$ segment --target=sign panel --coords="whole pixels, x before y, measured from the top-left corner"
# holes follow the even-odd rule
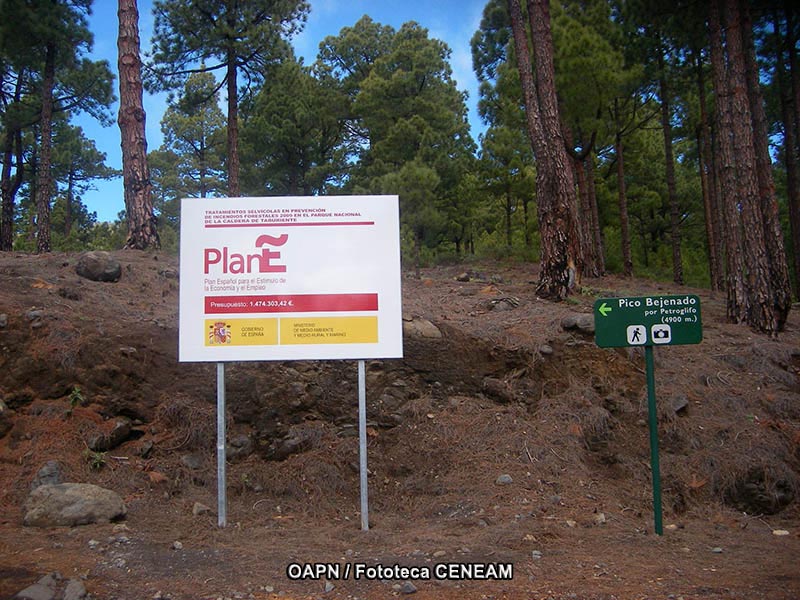
[[[600,298],[594,304],[595,330],[596,344],[601,347],[647,346],[697,344],[702,340],[702,332],[700,300],[695,294],[681,296],[657,296],[622,298]]]
[[[398,197],[394,196],[343,196],[335,197],[299,197],[182,199],[181,210],[179,361],[208,361],[219,362],[260,360],[402,358],[402,321]]]

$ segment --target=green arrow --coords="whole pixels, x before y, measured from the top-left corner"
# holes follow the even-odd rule
[[[604,301],[599,307],[598,310],[603,317],[607,317],[608,313],[612,311],[612,307],[608,306]]]

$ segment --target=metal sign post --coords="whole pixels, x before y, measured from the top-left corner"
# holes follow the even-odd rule
[[[361,531],[369,531],[368,497],[367,443],[366,418],[366,394],[365,371],[365,360],[358,360],[358,387],[359,399],[358,403],[359,421],[359,456],[360,490]]]
[[[648,422],[650,442],[655,534],[663,535],[661,489],[653,346],[660,345],[698,344],[702,339],[702,329],[700,307],[700,299],[694,295],[678,296],[661,296],[618,298],[600,298],[594,304],[595,330],[595,342],[600,347],[621,347],[644,346],[646,367],[646,379],[648,402]]]
[[[226,483],[226,447],[225,406],[225,372],[224,363],[221,362],[217,364],[217,466],[218,526],[223,528],[226,526],[227,514]]]
[[[657,412],[655,392],[654,361],[652,345],[646,345],[645,350],[646,372],[648,403],[648,423],[650,444],[654,521],[654,530],[657,535],[663,535],[662,504],[659,453],[659,445],[657,419]]]

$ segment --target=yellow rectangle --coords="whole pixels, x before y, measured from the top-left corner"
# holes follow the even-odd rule
[[[280,345],[298,345],[374,343],[378,343],[378,316],[355,316],[353,317],[320,317],[286,318],[280,319]]]
[[[255,319],[205,319],[205,346],[225,346],[278,345],[278,318],[257,318]]]

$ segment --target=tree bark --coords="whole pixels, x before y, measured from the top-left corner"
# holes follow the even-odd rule
[[[726,47],[729,67],[728,72],[732,89],[731,102],[734,148],[737,164],[738,201],[741,213],[747,275],[749,309],[746,316],[748,324],[763,332],[772,334],[779,330],[773,308],[773,287],[770,280],[769,257],[765,241],[763,219],[760,203],[756,165],[752,115],[748,94],[742,31],[742,22],[738,0],[725,0]]]
[[[545,135],[544,151],[549,157],[543,162],[546,170],[542,177],[543,189],[552,191],[545,221],[546,227],[541,229],[543,257],[537,291],[540,297],[561,300],[567,296],[575,284],[580,282],[583,269],[583,259],[578,228],[578,207],[573,174],[565,148],[556,92],[554,69],[554,55],[549,8],[549,0],[528,0],[527,5],[534,49],[535,77]]]
[[[600,266],[601,260],[598,256],[598,247],[595,243],[594,235],[595,229],[594,218],[597,212],[592,210],[593,190],[588,177],[588,163],[592,161],[591,157],[597,132],[592,133],[589,143],[582,139],[578,140],[581,150],[576,150],[576,141],[570,127],[562,123],[562,128],[565,144],[565,149],[574,168],[574,175],[577,186],[577,199],[579,206],[577,224],[580,240],[581,254],[583,258],[583,274],[593,277],[598,277],[602,275],[603,270]]]
[[[741,224],[737,207],[736,168],[733,145],[730,134],[732,130],[732,118],[730,106],[731,93],[728,84],[728,76],[725,60],[721,26],[720,4],[721,0],[711,0],[709,7],[709,21],[710,49],[716,105],[717,139],[719,150],[716,166],[719,171],[718,177],[722,193],[719,197],[722,206],[726,267],[726,293],[727,299],[726,314],[729,321],[736,323],[745,322],[748,312],[748,302],[744,279],[745,272]]]
[[[595,181],[594,170],[594,153],[590,152],[585,162],[585,166],[587,177],[587,184],[589,191],[590,208],[592,215],[593,239],[597,267],[600,276],[604,275],[606,271],[605,261],[604,238],[602,228],[600,223]]]
[[[513,199],[510,188],[508,186],[505,193],[505,217],[506,243],[507,249],[510,254],[512,247],[512,225],[511,221],[513,209]]]
[[[698,50],[695,54],[695,63],[697,75],[697,83],[700,114],[700,124],[698,130],[699,169],[704,205],[705,224],[709,265],[710,283],[712,291],[719,291],[723,289],[724,281],[724,275],[720,259],[721,251],[720,243],[721,237],[718,215],[717,198],[715,191],[713,168],[711,134],[708,117],[705,80],[703,70],[703,63],[701,54]]]
[[[767,259],[776,332],[783,331],[791,306],[791,287],[777,200],[772,172],[772,163],[769,151],[768,128],[763,99],[761,92],[750,13],[746,2],[741,2],[740,8],[742,41],[744,53],[746,83],[749,106],[752,117],[752,129],[758,190],[759,208],[761,213]]]
[[[567,296],[579,277],[582,266],[578,233],[574,184],[562,137],[554,86],[552,44],[547,0],[529,0],[528,7],[532,37],[535,41],[536,81],[533,76],[525,27],[519,0],[508,0],[515,46],[523,93],[528,130],[537,164],[537,185],[538,213],[541,241],[540,276],[536,291],[538,297],[562,300]]]
[[[124,247],[135,249],[158,248],[160,244],[153,207],[152,189],[147,162],[147,149],[145,129],[146,117],[143,105],[143,99],[138,21],[139,16],[136,0],[119,0],[118,7],[119,30],[118,41],[118,63],[120,83],[120,108],[118,118],[121,140],[124,194],[129,233]]]
[[[65,199],[64,237],[66,238],[70,235],[72,228],[72,221],[73,219],[72,210],[74,191],[74,177],[71,169],[68,178],[68,182]]]
[[[800,298],[800,172],[798,163],[797,142],[796,134],[797,128],[790,86],[787,82],[787,76],[784,62],[787,48],[790,53],[795,41],[792,32],[793,25],[787,10],[787,36],[781,36],[780,23],[776,15],[774,22],[775,41],[778,52],[776,72],[784,131],[784,142],[783,147],[786,166],[788,206],[791,239],[794,259],[793,264],[795,279],[795,297]]]
[[[52,160],[52,133],[53,91],[55,84],[55,61],[56,47],[54,42],[50,42],[46,44],[45,57],[45,64],[42,83],[42,101],[40,134],[41,138],[40,151],[40,158],[36,196],[36,211],[37,215],[36,226],[37,253],[51,252],[50,209],[52,182],[51,166]]]
[[[680,286],[684,284],[681,250],[680,215],[680,208],[676,190],[674,160],[672,144],[671,112],[668,86],[665,72],[666,66],[664,58],[664,52],[659,52],[660,77],[659,82],[660,86],[662,125],[665,153],[665,170],[670,218],[670,224],[673,267],[673,281]]]
[[[240,167],[238,143],[239,139],[238,122],[238,91],[236,53],[232,47],[228,50],[226,79],[227,87],[227,141],[229,197],[237,197],[241,196],[239,175]]]
[[[624,175],[624,149],[621,132],[618,124],[615,139],[615,147],[617,166],[618,202],[619,206],[621,237],[621,246],[623,262],[623,276],[628,277],[632,277],[633,266],[632,257],[629,218],[627,206],[627,196],[626,185]],[[615,99],[615,106],[617,102]]]
[[[24,166],[21,129],[19,123],[6,120],[5,125],[2,171],[0,175],[0,192],[2,199],[2,207],[0,211],[0,251],[9,251],[13,250],[14,230],[14,215],[16,195],[23,182],[24,174]],[[14,88],[13,103],[17,104],[21,101],[24,76],[24,69],[21,69],[17,76]],[[11,173],[13,163],[15,167],[13,177]]]

